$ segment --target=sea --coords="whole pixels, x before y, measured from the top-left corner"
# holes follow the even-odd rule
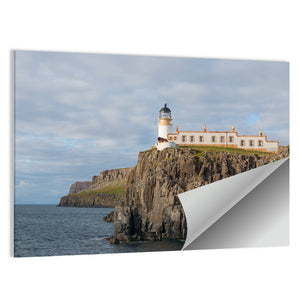
[[[181,250],[185,242],[172,240],[131,242],[112,245],[106,239],[113,235],[114,229],[114,224],[104,222],[102,218],[112,211],[114,208],[87,208],[65,207],[58,207],[55,205],[27,205],[16,204],[14,207],[14,257],[21,257],[52,256],[115,253],[141,252],[154,251],[168,251]]]

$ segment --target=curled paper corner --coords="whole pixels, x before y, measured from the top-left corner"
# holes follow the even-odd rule
[[[185,243],[182,250],[189,249],[203,249],[249,247],[266,246],[279,246],[288,244],[289,204],[289,192],[288,188],[289,172],[289,158],[285,158],[251,170],[229,177],[207,185],[179,194],[178,196],[182,204],[186,216],[187,228],[187,235]]]

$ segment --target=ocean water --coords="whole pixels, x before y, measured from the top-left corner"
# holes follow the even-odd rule
[[[113,210],[112,208],[89,208],[57,207],[54,205],[15,205],[14,212],[14,257],[21,257],[46,256],[70,255],[93,254],[116,253],[141,252],[150,251],[167,251],[180,250],[184,243],[180,241],[165,240],[161,241],[148,241],[125,243],[121,243],[116,245],[112,245],[105,239],[112,235],[114,230],[114,224],[103,222],[103,217]]]

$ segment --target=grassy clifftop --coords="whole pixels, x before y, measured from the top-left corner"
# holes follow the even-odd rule
[[[125,189],[125,181],[118,181],[99,189],[93,190],[88,190],[73,194],[70,194],[61,198],[59,206],[84,207],[113,207],[118,204],[124,199]]]
[[[221,152],[225,152],[243,154],[248,155],[250,154],[259,155],[269,155],[269,153],[268,152],[252,150],[247,150],[239,148],[224,147],[210,146],[179,146],[179,148],[188,148],[196,150],[199,152],[204,152],[202,153],[209,152],[214,153]]]
[[[124,194],[125,192],[125,182],[123,181],[117,181],[119,182],[114,182],[102,188],[94,190],[88,190],[84,191],[74,194],[70,194],[70,196],[72,196],[80,198],[86,196],[90,196],[100,194]]]
[[[247,156],[254,155],[258,158],[260,158],[273,157],[275,161],[284,157],[288,156],[289,152],[289,146],[279,146],[279,150],[278,153],[267,152],[263,151],[253,150],[249,150],[238,148],[225,147],[209,146],[179,146],[179,148],[184,149],[191,149],[195,151],[196,152],[196,156],[200,158],[204,156],[205,156],[206,153],[210,153],[216,156],[217,155],[224,152],[231,154],[239,154]]]

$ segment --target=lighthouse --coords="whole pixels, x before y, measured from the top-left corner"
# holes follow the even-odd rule
[[[156,148],[161,151],[166,148],[174,148],[178,147],[176,143],[168,141],[168,134],[172,133],[172,127],[171,120],[172,122],[171,110],[167,107],[166,103],[163,108],[159,111],[158,136],[158,141],[155,145]]]
[[[172,125],[171,123],[172,119],[171,115],[171,111],[167,106],[167,104],[165,104],[163,108],[162,107],[159,113],[158,133],[158,137],[161,138],[168,139],[168,133],[171,133],[172,131]]]

